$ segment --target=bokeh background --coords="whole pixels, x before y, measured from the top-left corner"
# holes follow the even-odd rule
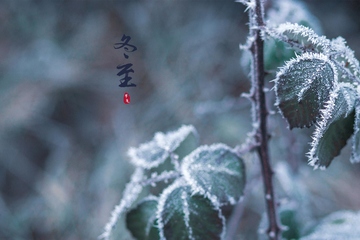
[[[178,0],[131,1],[63,0],[0,0],[0,239],[95,239],[101,234],[113,208],[120,200],[122,191],[133,170],[127,159],[126,152],[128,148],[150,140],[155,132],[173,130],[184,124],[194,124],[200,136],[200,144],[222,142],[234,147],[244,142],[251,128],[250,103],[244,98],[240,98],[241,93],[249,91],[248,73],[242,65],[239,43],[246,42],[248,17],[243,6],[232,1]],[[314,221],[338,209],[360,210],[360,164],[354,166],[348,161],[351,150],[347,146],[326,171],[313,171],[305,162],[312,129],[289,131],[278,113],[269,118],[270,131],[273,136],[270,149],[273,165],[278,177],[275,181],[278,201],[295,201],[298,206],[305,206]],[[360,4],[356,1],[309,1],[305,3],[322,28],[322,33],[331,38],[342,35],[360,58]],[[257,157],[248,153],[245,157],[248,173],[249,186],[236,239],[256,239],[258,225],[265,208]],[[132,82],[138,85],[133,88],[119,88],[118,66],[127,63],[133,63]],[[125,59],[122,50],[115,50],[113,45],[121,40],[123,34],[129,35],[137,51],[129,54],[129,59]],[[117,231],[117,239],[132,239],[125,230],[121,218]],[[128,106],[122,102],[125,91],[131,95],[131,102]],[[269,108],[273,110],[274,93],[268,92]],[[292,193],[295,185],[302,185],[298,193]]]

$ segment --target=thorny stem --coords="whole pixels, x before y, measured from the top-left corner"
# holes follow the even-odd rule
[[[264,43],[261,37],[261,29],[264,25],[263,12],[263,0],[255,0],[255,6],[250,8],[249,14],[250,22],[250,35],[252,42],[250,49],[253,58],[252,65],[252,71],[251,76],[252,88],[250,94],[253,104],[253,120],[255,123],[255,139],[258,144],[257,150],[260,159],[263,178],[266,204],[268,220],[269,220],[269,225],[267,232],[269,239],[276,240],[280,238],[280,229],[277,218],[272,179],[273,172],[271,168],[268,150],[267,116],[268,114],[264,90],[264,79],[265,75],[264,66],[264,58],[263,54],[264,50]]]

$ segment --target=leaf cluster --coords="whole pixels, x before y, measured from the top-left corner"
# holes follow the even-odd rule
[[[315,129],[312,137],[311,148],[308,154],[310,166],[323,169],[329,166],[334,157],[338,156],[341,150],[346,144],[347,140],[352,136],[352,153],[351,162],[359,162],[359,110],[359,93],[358,89],[360,68],[358,60],[354,56],[353,51],[347,47],[345,41],[341,38],[330,40],[322,36],[317,35],[313,30],[307,27],[291,23],[285,23],[273,28],[266,29],[268,36],[284,42],[297,51],[298,55],[289,61],[277,72],[274,89],[276,93],[276,103],[282,115],[287,121],[290,128],[297,127],[301,128],[315,125]]]
[[[128,207],[116,212],[116,216],[126,212],[126,224],[128,229],[135,238],[140,240],[147,239],[224,239],[226,231],[226,218],[222,208],[226,206],[231,206],[240,201],[245,185],[245,168],[242,158],[231,148],[224,144],[202,145],[181,159],[176,151],[191,137],[196,137],[197,133],[193,126],[182,126],[178,130],[166,133],[157,132],[152,140],[128,151],[131,163],[141,170],[141,176],[129,183],[131,189],[148,186],[153,187],[159,182],[166,183],[158,196],[150,195],[141,200],[136,206],[130,209]],[[140,191],[134,193],[130,191],[123,199],[128,198],[129,202],[122,205],[131,206],[139,195]],[[109,238],[112,227],[108,227],[108,232],[103,235]],[[168,164],[168,169],[163,170],[162,166]]]

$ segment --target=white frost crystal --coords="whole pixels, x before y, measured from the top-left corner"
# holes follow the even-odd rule
[[[128,150],[128,156],[130,157],[130,161],[135,165],[146,169],[150,169],[158,166],[165,161],[176,148],[185,140],[188,135],[192,133],[197,137],[197,133],[194,127],[190,125],[183,125],[179,129],[165,134],[161,132],[157,132],[154,137],[151,141],[143,144],[136,148],[133,147]]]

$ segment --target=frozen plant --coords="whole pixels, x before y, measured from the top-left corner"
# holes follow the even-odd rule
[[[223,144],[215,144],[208,146],[200,146],[181,160],[176,152],[184,141],[190,138],[197,138],[197,134],[193,126],[183,126],[177,130],[165,134],[160,132],[156,133],[152,140],[128,151],[131,161],[137,168],[130,181],[126,187],[121,202],[114,209],[111,219],[105,228],[105,232],[100,237],[108,240],[120,214],[126,213],[126,219],[127,227],[136,239],[202,239],[206,236],[212,239],[221,239],[225,237],[226,225],[225,218],[222,212],[222,206],[233,205],[240,201],[245,184],[245,174],[244,163],[235,150]],[[149,185],[154,186],[159,182],[163,182],[168,184],[158,197],[150,195],[144,199],[133,209],[128,210],[137,198],[142,188]],[[172,170],[157,173],[161,166],[167,163],[171,165]]]
[[[246,44],[240,47],[249,53],[243,62],[250,62],[251,91],[245,95],[252,103],[252,121],[253,130],[249,135],[249,139],[238,148],[232,148],[221,143],[208,146],[200,146],[184,157],[180,157],[177,151],[188,138],[197,136],[194,126],[183,126],[177,130],[167,133],[156,133],[152,140],[128,151],[128,155],[136,170],[124,192],[123,198],[113,212],[112,216],[101,237],[108,240],[120,215],[125,214],[127,227],[135,239],[225,239],[227,218],[223,208],[239,203],[244,193],[245,183],[245,168],[241,155],[248,151],[257,151],[260,161],[264,187],[264,197],[266,205],[266,235],[268,239],[287,238],[284,234],[289,228],[281,225],[279,218],[280,213],[293,214],[295,207],[277,209],[272,180],[273,172],[270,162],[268,150],[268,128],[267,123],[268,111],[266,106],[265,85],[265,73],[283,64],[273,81],[276,98],[275,104],[291,129],[315,126],[311,144],[308,154],[309,164],[315,168],[326,169],[352,136],[352,150],[351,163],[360,162],[360,105],[359,94],[360,68],[352,50],[346,46],[345,40],[341,37],[331,40],[319,35],[311,28],[312,24],[303,18],[310,16],[302,10],[296,18],[293,14],[299,3],[286,0],[273,3],[273,9],[268,10],[270,19],[265,20],[264,2],[260,0],[241,0],[249,14],[249,35]],[[334,228],[337,236],[354,225],[359,214],[341,213],[325,219],[318,229],[302,239],[315,239],[331,226],[327,221],[342,216],[343,227]],[[144,187],[153,186],[160,182],[165,184],[158,196],[150,195],[133,206]],[[271,20],[278,15],[291,21],[283,23]],[[269,63],[273,58],[275,62]]]

